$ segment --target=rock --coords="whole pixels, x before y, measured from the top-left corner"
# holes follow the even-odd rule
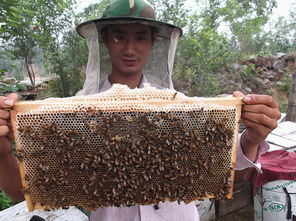
[[[252,93],[252,89],[248,87],[247,87],[243,89],[245,90],[244,91],[248,94]]]
[[[286,62],[281,59],[279,59],[275,61],[273,65],[273,68],[277,70],[280,70],[284,68],[286,64]]]
[[[286,54],[284,53],[278,52],[276,56],[278,60],[280,58],[281,58]]]
[[[57,221],[88,221],[88,217],[85,214],[75,207],[70,207],[66,210],[61,208],[56,210],[48,211],[40,210],[36,210],[32,212],[28,212],[28,210],[27,205],[25,201],[22,202],[14,206],[4,210],[0,212],[0,221],[5,221],[9,220],[18,221],[25,221],[29,220],[35,215],[37,215],[48,221],[56,220]]]
[[[232,66],[235,72],[240,72],[241,68],[242,67],[238,64],[236,63],[235,62]]]
[[[264,79],[264,84],[269,84],[270,82],[270,80],[268,79]]]
[[[229,79],[225,76],[219,79],[220,85],[221,88],[225,88],[224,89],[222,92],[222,93],[231,94],[234,92],[232,91],[238,90],[243,92],[243,88],[242,83],[241,83],[236,80]]]
[[[275,77],[275,73],[271,71],[267,71],[269,72],[266,72],[266,78],[270,80],[274,80]]]
[[[242,65],[241,68],[241,72],[243,72],[247,70],[248,66],[246,65]]]
[[[257,68],[258,67],[263,66],[266,62],[266,58],[262,56],[257,56],[257,59],[255,63]]]
[[[257,77],[253,79],[255,80],[254,81],[262,85],[265,85],[265,83],[263,79]]]

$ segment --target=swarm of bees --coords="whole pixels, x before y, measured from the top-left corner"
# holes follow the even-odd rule
[[[19,114],[16,119],[18,127],[16,132],[18,144],[17,158],[24,166],[25,175],[24,179],[28,188],[24,189],[24,193],[29,195],[32,202],[50,209],[69,206],[82,206],[90,210],[94,210],[99,207],[116,206],[126,206],[154,204],[164,201],[188,202],[209,197],[219,199],[229,198],[232,194],[233,148],[236,138],[234,134],[236,126],[235,109],[223,110],[205,110],[201,108],[190,111],[103,111],[96,107],[89,106],[77,111],[70,111],[61,113]]]

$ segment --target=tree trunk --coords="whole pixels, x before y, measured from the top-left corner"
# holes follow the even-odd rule
[[[33,88],[35,88],[35,74],[32,68],[31,66],[30,68],[30,64],[27,56],[25,56],[25,64],[28,74],[30,80]]]
[[[296,66],[294,63],[294,69],[292,73],[292,87],[289,95],[288,108],[286,119],[288,121],[296,122]]]

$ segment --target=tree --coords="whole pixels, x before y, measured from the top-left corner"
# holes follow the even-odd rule
[[[187,22],[187,18],[189,13],[188,9],[185,9],[186,1],[184,0],[168,0],[162,1],[150,0],[151,5],[152,4],[156,11],[156,16],[158,20],[169,23],[173,24],[182,28],[186,26]]]
[[[267,33],[266,42],[268,45],[268,51],[273,54],[275,54],[279,52],[284,53],[289,53],[296,49],[296,43],[295,41],[296,37],[296,33],[295,29],[296,27],[295,22],[292,21],[292,18],[290,21],[286,19],[283,17],[279,17],[276,23],[272,25],[271,30]]]
[[[26,68],[33,87],[35,86],[35,76],[30,64],[31,64],[34,56],[34,49],[36,46],[36,42],[32,37],[32,32],[31,21],[34,16],[33,9],[29,6],[28,2],[22,1],[21,2],[12,0],[14,1],[4,1],[2,4],[1,11],[5,13],[9,17],[3,19],[4,23],[1,25],[1,29],[0,38],[6,41],[6,45],[10,46],[12,53],[16,58],[20,57],[24,59]]]
[[[97,19],[101,17],[103,12],[107,6],[109,3],[110,5],[111,0],[100,0],[100,2],[99,3],[95,3],[91,4],[83,10],[84,11],[80,13],[75,16],[75,24],[79,24],[82,22],[90,20]]]
[[[65,97],[70,96],[70,85],[68,79],[69,78],[68,73],[64,70],[65,64],[64,64],[62,55],[63,41],[62,42],[63,35],[69,31],[68,26],[71,30],[73,26],[74,17],[74,13],[72,7],[76,0],[56,0],[54,1],[49,1],[45,4],[41,4],[39,7],[39,11],[36,17],[36,24],[38,27],[38,34],[43,37],[38,39],[38,43],[43,52],[44,60],[44,64],[47,70],[47,72],[56,75],[60,77],[60,79],[57,90],[58,91],[57,96]],[[41,3],[45,0],[35,0]]]
[[[63,71],[66,73],[63,77],[63,82],[61,81],[57,82],[58,96],[74,96],[77,91],[82,88],[83,82],[83,74],[85,70],[84,66],[87,62],[88,56],[87,48],[85,40],[78,35],[75,30],[71,30],[64,34],[62,46],[60,50],[60,56],[61,61],[59,62],[63,64]],[[68,92],[63,94],[63,90],[60,90],[66,85]]]
[[[23,9],[17,18],[17,24],[13,23],[7,23],[5,26],[5,32],[1,32],[1,38],[6,40],[16,58],[21,58],[24,60],[27,71],[33,87],[35,87],[35,74],[30,64],[34,62],[35,54],[38,47],[42,48],[44,56],[47,62],[50,71],[57,74],[63,73],[62,67],[64,66],[58,63],[60,60],[58,56],[59,41],[63,30],[71,25],[71,6],[74,2],[74,0],[64,0],[60,1],[56,0],[52,1],[44,0],[23,0],[18,2],[19,7]],[[63,91],[67,91],[66,86]],[[63,83],[63,74],[61,78]]]
[[[240,50],[241,57],[246,57],[259,51],[254,43],[257,42],[256,39],[260,38],[260,33],[262,33],[264,25],[268,22],[269,17],[271,14],[272,10],[276,5],[276,0],[269,0],[265,1],[259,0],[225,0],[225,6],[221,6],[219,9],[219,13],[223,18],[224,21],[228,24],[233,35],[233,40],[238,42]]]
[[[180,39],[176,54],[174,73],[173,77],[176,85],[180,82],[187,81],[187,85],[191,85],[188,90],[188,86],[185,92],[191,95],[207,96],[220,94],[221,90],[215,73],[224,68],[232,57],[231,51],[229,47],[229,43],[226,37],[218,33],[217,28],[219,26],[218,1],[210,1],[209,5],[199,14],[191,12],[186,8],[186,1],[176,0],[172,1],[151,2],[157,10],[158,18],[162,21],[172,23],[183,28],[183,35]],[[212,13],[214,8],[216,8],[216,13]],[[186,88],[176,88],[181,90]]]
[[[21,7],[20,8],[19,1],[17,0],[1,0],[0,3],[0,22],[1,20],[0,29],[0,33],[3,33],[7,31],[9,26],[19,26],[19,20],[21,12],[24,10],[26,10]]]
[[[286,119],[288,121],[296,122],[296,68],[295,59],[294,61],[294,71],[292,73],[292,85],[291,90],[289,94],[288,109]]]
[[[228,64],[230,64],[233,58],[233,56],[228,39],[224,36],[218,33],[212,20],[205,16],[194,15],[190,17],[191,22],[189,22],[188,32],[180,43],[178,59],[176,65],[177,79],[186,79],[191,82],[191,86],[188,91],[188,95],[207,96],[214,96],[222,92],[222,90],[219,85],[217,73],[227,69]]]

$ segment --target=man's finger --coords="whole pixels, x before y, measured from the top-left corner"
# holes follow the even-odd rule
[[[18,94],[14,93],[11,93],[6,96],[8,99],[15,101],[14,102],[14,103],[18,101]]]
[[[9,119],[9,111],[3,110],[0,109],[0,119]]]
[[[278,108],[278,105],[272,97],[268,95],[264,95],[250,94],[251,95],[247,95],[243,98],[243,102],[245,102],[247,104],[263,104],[268,106],[272,108]]]
[[[0,126],[0,137],[3,136],[4,136],[8,135],[9,131],[9,130],[8,126]]]
[[[18,100],[18,95],[14,93],[10,93],[12,94],[8,94],[6,97],[2,96],[0,98],[0,108],[9,108],[13,107],[13,106]]]
[[[239,98],[243,98],[245,96],[242,92],[238,91],[234,91],[233,94],[233,96]]]
[[[7,126],[8,124],[9,123],[5,120],[0,119],[0,126]]]
[[[280,112],[277,110],[266,105],[243,105],[242,110],[244,112],[256,113],[260,114],[264,114],[273,119],[277,119],[278,120],[281,116]]]
[[[277,122],[276,120],[271,118],[264,114],[253,113],[249,112],[243,112],[241,116],[242,120],[246,120],[251,122],[256,123],[270,129],[271,130],[275,129],[277,126]]]

